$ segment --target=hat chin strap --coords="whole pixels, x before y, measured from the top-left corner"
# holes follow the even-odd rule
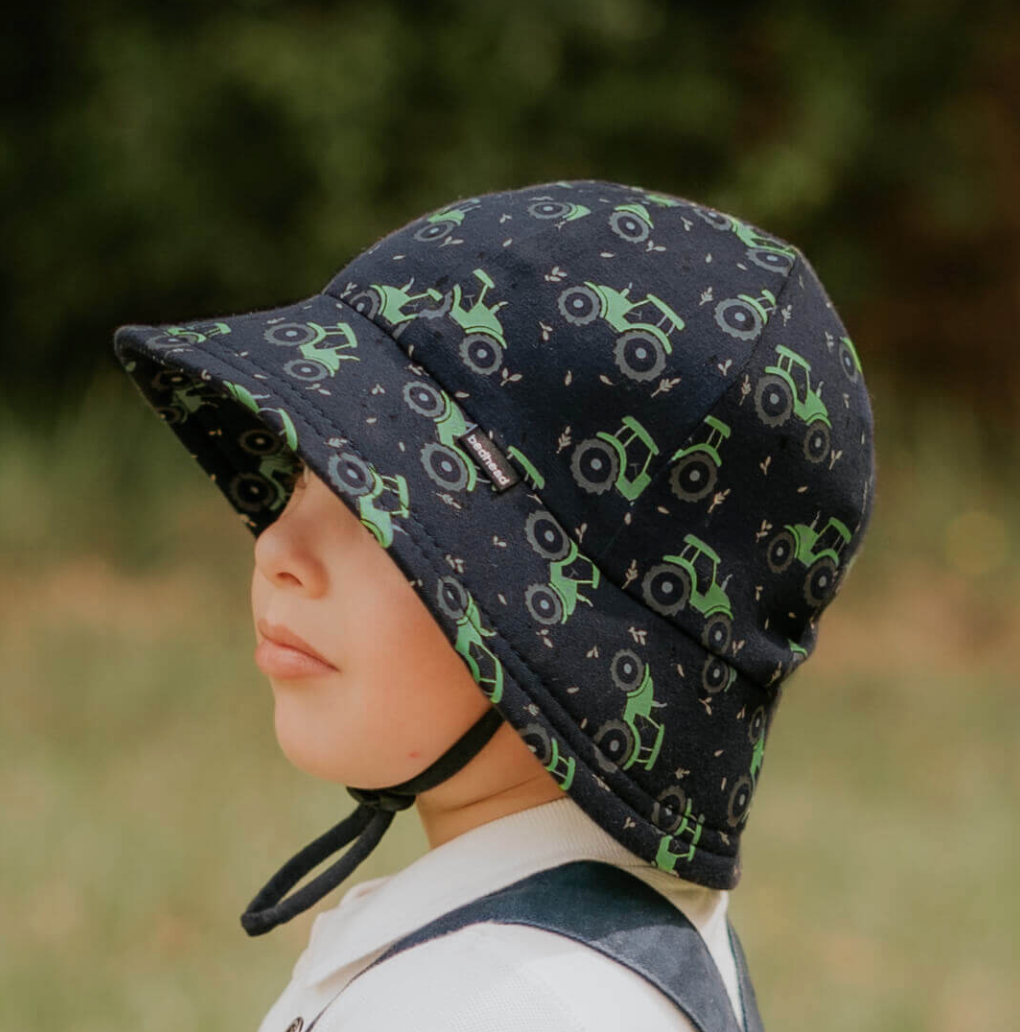
[[[241,924],[250,937],[264,934],[309,908],[344,880],[375,847],[389,826],[395,813],[412,805],[417,794],[436,786],[460,770],[484,747],[503,721],[502,714],[493,707],[441,756],[420,774],[398,785],[382,789],[362,789],[347,787],[347,792],[360,803],[354,812],[297,853],[279,869],[253,899],[241,917]],[[323,861],[353,841],[352,846],[337,862],[300,889],[285,896],[297,883]]]

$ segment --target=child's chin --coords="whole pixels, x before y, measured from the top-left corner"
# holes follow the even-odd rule
[[[277,697],[274,715],[275,733],[278,744],[285,757],[297,769],[319,779],[345,785],[360,785],[365,782],[371,783],[373,774],[378,774],[371,761],[371,755],[360,755],[358,744],[344,735],[330,732],[328,724],[307,707],[296,705],[294,700]]]

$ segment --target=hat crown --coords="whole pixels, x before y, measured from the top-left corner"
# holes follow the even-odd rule
[[[454,201],[388,234],[345,266],[325,289],[386,330],[445,393],[450,407],[481,427],[530,479],[544,506],[602,574],[763,684],[780,680],[814,647],[814,620],[835,594],[870,514],[871,413],[855,350],[815,271],[796,247],[734,217],[682,198],[599,180],[562,181]]]

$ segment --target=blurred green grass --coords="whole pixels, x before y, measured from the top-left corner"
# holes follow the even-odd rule
[[[291,768],[274,743],[270,689],[250,658],[254,641],[248,592],[254,540],[197,465],[126,384],[114,377],[98,380],[46,438],[31,436],[0,414],[0,543],[5,589],[0,599],[5,715],[0,727],[0,803],[6,816],[0,871],[6,919],[0,927],[0,1005],[4,1027],[39,1030],[254,1028],[286,982],[307,937],[314,911],[259,940],[243,935],[237,916],[267,875],[298,847],[354,805],[342,788],[315,781]],[[867,542],[839,598],[822,618],[817,652],[786,686],[745,840],[745,875],[730,904],[747,950],[767,1028],[971,1032],[1020,1026],[1015,964],[1020,933],[1020,899],[1013,884],[1020,782],[1016,647],[1020,639],[1020,452],[991,454],[967,414],[936,398],[904,411],[873,382],[879,457],[877,506]],[[400,817],[354,881],[395,871],[428,847],[414,816]]]

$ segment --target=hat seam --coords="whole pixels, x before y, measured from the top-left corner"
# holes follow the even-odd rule
[[[550,700],[564,715],[559,719],[553,719],[547,708],[541,706],[539,711],[543,717],[555,731],[568,741],[579,735],[587,744],[588,748],[593,749],[597,748],[591,740],[577,725],[566,711],[550,695]],[[321,435],[323,428],[320,419],[325,421],[325,429],[335,436],[344,436],[347,441],[351,440],[332,423],[332,418],[322,411],[311,396],[299,396],[315,414],[316,429]],[[247,369],[231,360],[227,355],[208,352],[193,344],[190,348],[203,356],[245,376],[252,375]],[[505,634],[500,633],[500,640],[532,677],[540,681],[540,677]],[[414,535],[405,526],[404,530],[408,539],[435,574],[443,569],[428,554]],[[626,782],[632,792],[653,805],[657,800],[624,772],[618,768],[616,773]],[[413,514],[409,514],[411,522],[420,529],[433,548],[441,554],[442,548],[432,537],[424,525]],[[613,793],[618,802],[623,803],[634,816],[664,834],[651,821],[618,795]],[[273,388],[286,395],[296,394],[295,389],[280,379],[273,379]],[[699,851],[731,861],[735,858],[736,853],[725,853],[699,845]],[[571,749],[593,777],[605,780],[582,756],[575,745]],[[524,696],[537,705],[535,698],[524,686],[518,678],[514,677],[514,682]],[[476,604],[491,625],[498,628],[499,624],[475,599]],[[246,361],[260,372],[274,375],[249,356]],[[705,648],[700,642],[682,628],[677,628],[670,622],[670,628],[678,630],[693,641],[701,648]],[[730,835],[727,831],[714,825],[702,824],[705,828],[717,834]],[[360,449],[352,446],[351,450],[366,462],[371,461],[360,455]],[[161,364],[166,364],[166,361],[146,351],[152,357]],[[226,394],[222,394],[223,400],[230,403],[231,399]],[[617,590],[624,591],[610,579],[607,578]],[[628,595],[635,602],[640,605],[640,601]],[[750,683],[758,683],[749,678]],[[445,575],[445,571],[436,575]]]
[[[737,383],[741,375],[756,356],[773,324],[770,319],[762,328],[741,365],[725,388],[701,414],[698,419],[691,423],[691,428],[681,441],[669,449],[670,454],[683,445],[703,422],[706,416],[714,412]],[[799,267],[803,255],[795,245],[790,245],[796,252],[796,260],[787,273],[779,293],[776,297],[775,308],[777,312],[793,277],[793,271]],[[647,493],[652,490],[661,476],[671,468],[671,462],[666,458],[658,468],[642,493],[642,497],[652,497]],[[621,519],[620,524],[610,540],[595,558],[597,562],[610,551],[617,539],[630,524]],[[635,501],[628,510],[628,515],[643,507],[637,505]],[[757,680],[750,678],[755,683],[761,684]],[[726,660],[725,656],[717,657]]]

